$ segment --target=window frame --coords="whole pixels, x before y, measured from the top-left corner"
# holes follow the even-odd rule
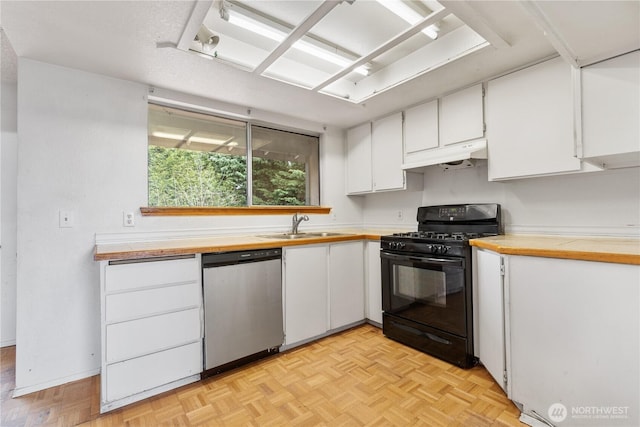
[[[244,122],[246,126],[246,156],[247,170],[246,195],[247,205],[243,206],[146,206],[140,207],[141,216],[191,216],[214,215],[272,215],[298,213],[329,214],[332,208],[321,205],[321,133],[283,126],[273,123],[239,117],[219,111],[214,112],[191,105],[176,104],[148,99],[147,105],[154,105],[210,116],[217,118]],[[317,169],[311,166],[310,171],[316,169],[315,174],[307,174],[306,185],[307,200],[317,198],[319,205],[253,205],[253,156],[252,129],[253,125],[278,131],[286,132],[318,138],[317,151]],[[317,181],[317,195],[309,197],[309,191],[314,185],[313,181]],[[149,195],[149,178],[147,174],[147,203]]]

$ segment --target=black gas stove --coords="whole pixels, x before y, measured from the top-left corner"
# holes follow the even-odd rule
[[[475,362],[473,351],[472,280],[472,254],[469,239],[498,235],[502,230],[500,204],[466,204],[421,207],[417,211],[418,230],[390,235],[381,237],[382,290],[383,296],[383,330],[386,336],[463,367],[471,367]]]

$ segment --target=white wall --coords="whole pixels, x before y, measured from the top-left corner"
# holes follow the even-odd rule
[[[16,202],[17,132],[17,85],[3,82],[1,89],[1,108],[0,179],[0,234],[1,238],[0,261],[0,347],[14,345],[16,338],[16,240],[17,236],[16,225],[17,216],[16,207]]]
[[[424,174],[424,189],[419,200],[415,193],[401,193],[376,194],[366,196],[364,219],[366,224],[393,224],[398,207],[413,212],[410,219],[415,228],[415,210],[417,206],[427,205],[480,202],[500,203],[503,208],[503,219],[506,231],[514,233],[537,233],[636,236],[640,235],[640,168],[622,169],[588,173],[524,179],[502,182],[487,182],[487,165],[485,160],[473,168],[445,171],[437,166],[427,168]]]
[[[290,226],[290,216],[216,217],[136,217],[136,228],[123,228],[122,215],[124,211],[138,212],[138,208],[147,204],[147,178],[146,161],[147,139],[147,86],[55,66],[20,58],[18,79],[18,184],[17,345],[16,394],[20,395],[97,373],[100,365],[99,292],[99,269],[92,256],[96,233],[145,237],[156,232],[238,231],[261,228],[285,229]],[[322,203],[337,208],[335,221],[330,215],[313,215],[302,227],[338,226],[362,223],[362,200],[350,200],[344,194],[343,131],[280,117],[257,111],[251,117],[283,121],[282,125],[300,127],[312,126],[322,131],[321,174]],[[74,228],[58,228],[59,209],[72,211],[75,221]],[[236,106],[217,104],[216,108],[242,109]],[[213,105],[213,101],[195,100]]]

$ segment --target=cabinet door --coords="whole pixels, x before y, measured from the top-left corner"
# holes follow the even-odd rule
[[[371,123],[367,123],[351,129],[347,130],[346,177],[347,194],[358,194],[372,191],[372,173],[371,164],[372,160],[371,131]]]
[[[440,145],[447,145],[484,137],[484,125],[482,85],[479,84],[444,97],[441,100],[439,125],[440,123]]]
[[[329,287],[330,329],[338,328],[364,319],[364,268],[363,241],[333,244],[329,248]]]
[[[535,412],[547,418],[549,407],[555,403],[562,403],[568,410],[568,417],[562,425],[640,425],[638,406],[640,399],[640,289],[640,266],[520,256],[509,256],[509,323],[510,329],[512,400],[523,404],[525,413]],[[572,408],[583,408],[594,405],[600,408],[628,407],[625,419],[572,419]]]
[[[402,169],[402,159],[403,155],[402,140],[402,113],[401,112],[373,122],[372,127],[372,155],[373,191],[381,191],[399,189],[403,189],[405,182],[405,173]]]
[[[639,166],[640,140],[640,50],[587,67],[582,69],[582,108],[583,158],[603,157],[602,163],[612,163],[618,161],[629,161],[632,156],[636,160],[630,165]]]
[[[404,135],[405,162],[411,154],[438,147],[438,100],[416,106],[405,111]]]
[[[476,258],[474,266],[476,279],[474,283],[474,315],[477,320],[474,344],[477,349],[477,355],[479,359],[501,388],[506,391],[504,376],[506,371],[505,348],[503,279],[501,273],[501,255],[494,253],[474,248]]]
[[[493,80],[488,83],[487,103],[488,174],[490,180],[494,180],[561,173],[580,170],[580,161],[574,155],[572,69],[560,57]]]
[[[367,285],[367,290],[366,301],[367,305],[366,318],[381,325],[382,323],[382,295],[381,272],[380,249],[380,241],[369,241],[367,244],[367,264],[366,269],[367,275],[366,279]]]
[[[284,249],[285,305],[285,344],[292,344],[325,333],[328,325],[327,274],[327,255],[328,245],[288,248]]]

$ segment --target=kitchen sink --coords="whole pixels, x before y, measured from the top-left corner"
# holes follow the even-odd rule
[[[346,235],[345,233],[329,232],[312,232],[304,233],[305,232],[293,234],[294,233],[283,233],[257,236],[262,238],[283,239],[288,239],[295,240],[293,239],[312,238],[329,237]]]

